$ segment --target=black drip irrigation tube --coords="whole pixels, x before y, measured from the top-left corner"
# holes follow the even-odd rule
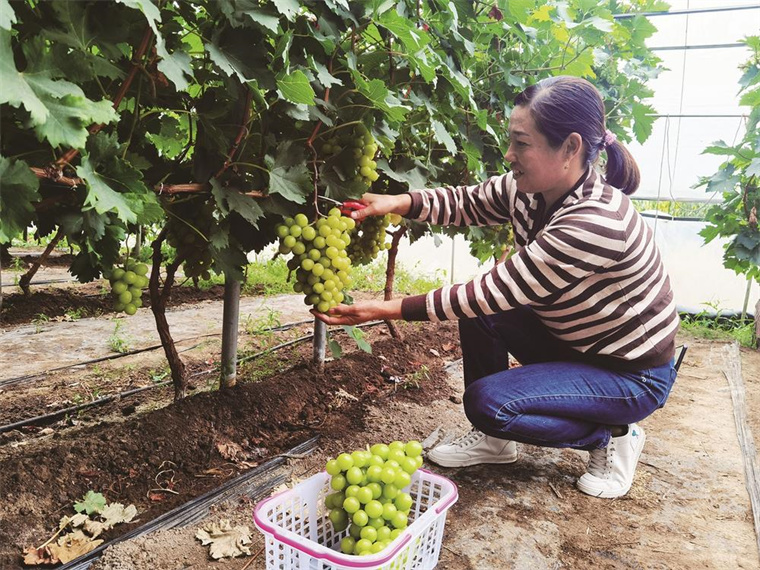
[[[87,408],[98,406],[155,388],[165,386],[173,381],[166,381],[150,386],[146,386],[129,390],[116,394],[96,399],[94,401],[62,409],[57,411],[5,425],[0,427],[0,433],[4,433],[18,428],[36,424],[48,424],[53,422],[66,415],[76,413]]]
[[[277,486],[287,481],[287,476],[279,469],[289,457],[298,458],[315,451],[320,436],[316,436],[257,467],[225,483],[219,487],[168,512],[145,524],[117,538],[102,544],[90,552],[58,568],[57,570],[86,570],[99,558],[105,549],[118,543],[145,535],[155,531],[187,526],[203,519],[213,505],[245,495],[253,501],[257,501],[269,494]]]
[[[126,357],[162,348],[161,344],[151,346],[133,350],[117,354],[53,368],[42,372],[6,379],[0,380],[0,388],[7,386],[41,378],[53,372],[57,372],[63,370]],[[273,332],[287,330],[296,326],[303,324],[311,323],[311,320],[305,320],[260,330],[263,332]],[[175,344],[198,339],[218,336],[222,333],[212,333],[209,334],[186,338],[175,341]],[[182,351],[191,350],[200,345],[196,345]]]
[[[52,280],[36,281],[30,282],[29,286],[43,285],[48,284],[62,283],[77,282],[77,279],[50,279]],[[13,283],[4,283],[0,284],[0,288],[20,287],[20,285]]]
[[[0,434],[31,425],[48,425],[69,414],[74,414],[85,409],[102,405],[128,397],[142,392],[169,385],[173,381],[166,381],[147,386],[131,389],[120,393],[102,397],[94,401],[66,408],[49,413],[0,426]],[[238,364],[250,361],[275,351],[313,338],[313,333],[278,345],[248,356],[237,359]],[[89,363],[93,363],[147,351],[162,347],[158,345],[157,347],[150,347],[118,355],[96,359],[86,362],[53,369],[41,374],[22,378],[22,380],[40,377],[50,372],[81,365]],[[312,321],[304,321],[274,327],[266,330],[284,330]],[[364,327],[375,326],[385,321],[373,321],[357,326]],[[215,369],[194,373],[190,378],[196,377],[213,372]],[[195,345],[182,351],[191,350],[200,345]],[[6,381],[2,381],[0,386],[4,385]],[[219,336],[213,334],[204,336]],[[17,384],[19,379],[15,379]]]

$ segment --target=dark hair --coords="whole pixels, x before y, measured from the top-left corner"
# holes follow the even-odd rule
[[[606,137],[605,114],[604,103],[597,89],[589,82],[581,78],[569,76],[558,76],[544,79],[524,90],[515,100],[515,106],[524,106],[528,108],[539,130],[546,138],[553,148],[558,148],[571,133],[576,132],[582,137],[586,163],[592,163],[596,161],[601,150],[605,148],[607,155],[605,177],[608,183],[618,188],[626,194],[633,194],[640,184],[640,173],[634,158],[623,144],[611,137]]]

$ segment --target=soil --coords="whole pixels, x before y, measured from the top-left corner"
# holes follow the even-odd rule
[[[458,435],[467,428],[461,407],[461,364],[455,323],[403,324],[403,340],[392,339],[383,325],[363,329],[373,354],[360,351],[343,334],[336,337],[346,352],[319,371],[311,365],[311,343],[298,343],[240,366],[238,387],[217,391],[219,299],[175,306],[169,314],[175,336],[196,343],[203,334],[212,336],[182,354],[193,375],[191,396],[171,403],[172,386],[160,387],[45,424],[25,427],[0,435],[0,568],[22,568],[21,553],[28,546],[41,544],[52,535],[61,516],[72,513],[72,504],[90,490],[102,491],[108,500],[137,506],[139,521],[116,526],[103,537],[110,540],[319,434],[319,449],[307,457],[288,459],[291,483],[320,471],[327,457],[377,441],[417,438],[429,445]],[[521,460],[508,466],[480,466],[456,470],[425,466],[457,483],[460,498],[448,514],[438,568],[450,570],[552,568],[743,568],[760,569],[760,560],[730,391],[724,374],[735,347],[681,336],[690,347],[668,404],[642,423],[649,437],[632,490],[626,497],[612,501],[594,499],[575,491],[574,481],[585,470],[585,452],[520,446]],[[110,314],[73,321],[30,322],[31,311],[12,326],[3,321],[0,360],[0,423],[5,424],[108,394],[167,380],[161,351],[152,351],[45,374],[51,368],[115,354],[104,339],[115,330]],[[97,570],[264,569],[262,535],[252,527],[250,502],[244,498],[217,505],[206,521],[228,520],[253,529],[252,557],[213,561],[194,535],[201,523],[145,536],[110,547],[92,567]],[[308,323],[272,333],[265,325],[301,322],[308,314],[297,296],[243,299],[240,317],[251,325],[241,330],[241,353],[254,354],[309,333]],[[750,427],[756,438],[760,428],[760,353],[744,349],[740,353]],[[120,319],[134,349],[155,344],[150,311],[142,308],[135,317]],[[46,290],[61,302],[80,293]],[[2,381],[26,373],[34,378],[3,385]]]

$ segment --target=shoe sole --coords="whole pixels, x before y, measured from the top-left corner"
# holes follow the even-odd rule
[[[437,460],[432,454],[428,454],[427,459],[440,466],[450,468],[464,467],[483,464],[507,464],[516,462],[518,458],[517,454],[486,460],[478,459],[471,459],[456,461]]]
[[[580,478],[576,482],[576,487],[583,493],[596,498],[618,498],[627,494],[632,486],[633,483],[633,479],[627,487],[619,491],[612,491],[602,490],[598,491],[585,485]],[[646,440],[646,433],[642,431],[641,442],[637,453],[635,462],[637,466],[641,454]],[[635,476],[635,468],[634,470],[634,478]]]

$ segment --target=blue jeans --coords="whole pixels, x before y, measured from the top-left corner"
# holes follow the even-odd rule
[[[612,426],[626,425],[643,419],[664,405],[676,376],[672,361],[664,365],[634,372],[616,370],[583,361],[583,356],[549,333],[531,309],[524,307],[495,315],[459,320],[459,328],[463,354],[465,385],[463,401],[466,414],[472,425],[489,436],[547,447],[566,447],[589,450],[607,447]],[[508,368],[508,353],[521,363],[520,367]]]

